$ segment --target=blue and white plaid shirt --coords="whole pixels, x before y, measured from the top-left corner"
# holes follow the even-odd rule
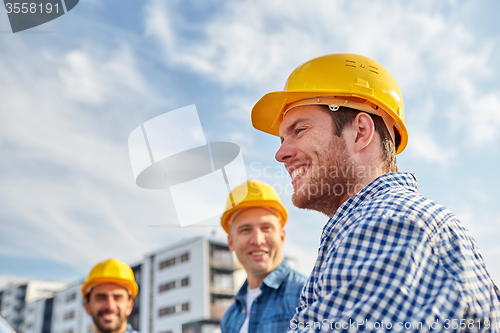
[[[290,323],[289,332],[360,331],[397,331],[440,332],[445,331],[500,332],[500,305],[496,288],[489,276],[480,253],[472,237],[452,212],[418,194],[415,176],[405,173],[394,173],[381,176],[343,204],[334,214],[324,227],[316,264],[301,294],[301,303]]]

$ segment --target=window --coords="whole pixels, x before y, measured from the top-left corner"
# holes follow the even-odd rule
[[[176,285],[175,281],[173,281],[168,283],[160,285],[159,288],[159,292],[163,292],[172,289],[174,289]]]
[[[72,301],[76,299],[76,292],[75,292],[71,294],[69,294],[66,298],[66,302],[68,302]]]
[[[135,270],[134,273],[134,279],[135,279],[137,284],[140,285],[140,277],[141,271],[139,270]]]
[[[172,307],[163,308],[159,310],[159,317],[161,317],[167,315],[172,314],[176,312],[176,307],[174,306],[170,306]]]
[[[176,264],[176,259],[175,257],[161,262],[160,263],[160,269],[166,268],[167,267],[172,266]]]
[[[178,263],[189,261],[190,257],[190,253],[188,252],[187,252],[183,254],[182,255],[171,258],[160,262],[159,264],[159,268],[161,269],[169,267],[177,264]]]
[[[181,286],[188,286],[189,284],[189,277],[187,277],[181,280]]]
[[[182,309],[183,313],[185,311],[189,311],[189,303],[185,303],[183,304],[182,305]]]
[[[74,318],[75,317],[75,313],[74,311],[70,311],[70,312],[65,313],[64,318],[64,320],[69,320]]]

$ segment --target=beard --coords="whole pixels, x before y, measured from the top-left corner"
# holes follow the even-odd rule
[[[355,174],[355,164],[348,154],[345,142],[342,138],[335,138],[331,145],[323,151],[317,153],[321,158],[317,165],[311,165],[306,176],[307,183],[295,190],[291,200],[296,207],[303,209],[309,209],[321,212],[330,217],[347,199],[355,194],[357,185]]]
[[[118,312],[117,317],[116,325],[108,324],[108,326],[104,326],[102,325],[100,320],[101,316],[108,313],[112,313],[112,311],[108,310],[102,310],[97,313],[98,314],[92,315],[93,320],[98,332],[103,333],[110,333],[114,332],[118,330],[122,327],[124,321],[124,317],[123,317],[121,312]]]

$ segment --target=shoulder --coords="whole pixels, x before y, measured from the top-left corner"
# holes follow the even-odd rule
[[[451,211],[410,188],[401,186],[390,186],[370,194],[357,206],[348,213],[335,222],[334,227],[329,230],[324,243],[327,248],[325,255],[334,259],[342,260],[345,256],[360,259],[367,258],[384,253],[400,254],[403,258],[412,257],[414,251],[425,252],[427,256],[436,255],[436,249],[442,246],[450,236],[443,231],[450,230],[454,234],[460,234],[462,239],[473,246],[473,241],[466,229]],[[434,248],[433,252],[428,250]]]
[[[127,323],[127,331],[126,329],[125,333],[140,333],[140,332],[134,329],[130,323]]]
[[[350,218],[356,221],[356,227],[366,228],[374,225],[384,231],[384,226],[389,228],[411,233],[420,234],[426,238],[431,238],[438,234],[440,230],[446,225],[450,223],[454,225],[462,225],[453,213],[442,205],[435,202],[425,197],[421,194],[404,187],[397,186],[384,189],[374,194],[371,198],[360,205],[350,214]]]
[[[292,269],[291,268],[285,279],[284,284],[283,284],[286,289],[288,294],[291,294],[299,296],[307,280],[307,277],[300,273]]]
[[[302,285],[307,281],[307,277],[304,275],[296,271],[297,270],[290,269],[290,272],[288,273],[287,280],[290,282],[288,283],[298,284],[302,284]]]

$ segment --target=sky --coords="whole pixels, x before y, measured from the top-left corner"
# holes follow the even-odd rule
[[[186,238],[202,235],[225,241],[225,234],[221,227],[175,228],[177,217],[169,190],[146,190],[135,185],[127,145],[128,134],[143,123],[167,112],[195,103],[207,142],[231,142],[240,146],[248,178],[256,178],[276,186],[289,213],[284,253],[297,259],[299,270],[308,276],[313,266],[326,216],[316,212],[299,210],[291,204],[290,176],[274,158],[280,139],[253,129],[250,119],[251,108],[265,93],[281,90],[293,68],[320,55],[337,52],[357,53],[370,57],[386,67],[401,87],[405,108],[405,123],[409,132],[409,145],[398,157],[399,170],[416,174],[422,194],[452,210],[473,235],[494,281],[500,282],[500,215],[497,211],[500,182],[498,177],[500,126],[500,23],[497,18],[500,3],[483,0],[360,1],[316,0],[310,1],[284,0],[225,1],[161,0],[128,1],[118,0],[85,0],[65,15],[39,26],[13,35],[6,12],[0,12],[0,284],[35,279],[69,282],[83,279],[95,263],[114,256],[133,265],[150,252]]]

